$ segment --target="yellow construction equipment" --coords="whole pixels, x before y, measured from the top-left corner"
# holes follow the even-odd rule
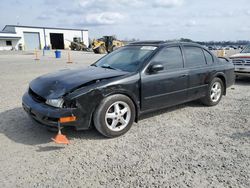
[[[71,42],[70,47],[71,50],[80,51],[88,51],[88,48],[81,39],[82,38],[76,37],[75,38],[74,36],[73,41],[66,39],[67,41]]]
[[[102,54],[106,53],[109,53],[115,50],[120,47],[124,46],[124,44],[123,42],[118,40],[113,36],[103,36],[102,38],[98,39],[94,39],[92,43],[92,48],[94,52],[95,53]]]

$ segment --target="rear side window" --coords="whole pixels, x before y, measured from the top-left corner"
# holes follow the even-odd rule
[[[204,53],[206,60],[207,64],[212,64],[214,61],[212,55],[205,50],[204,49]]]
[[[186,62],[186,66],[189,67],[197,67],[206,65],[205,56],[204,58],[203,50],[201,48],[192,46],[184,46],[184,52],[186,61],[184,62]]]
[[[165,70],[169,70],[174,69],[183,68],[183,60],[181,51],[180,47],[176,47],[178,46],[174,47],[167,47],[163,48],[160,52],[153,57],[152,62],[154,62],[161,63],[164,67]]]

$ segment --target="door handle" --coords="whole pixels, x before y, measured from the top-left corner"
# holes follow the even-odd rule
[[[183,78],[189,75],[187,74],[183,74],[179,77],[182,78]]]

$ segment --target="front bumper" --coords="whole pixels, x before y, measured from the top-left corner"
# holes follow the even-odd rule
[[[52,107],[46,104],[39,102],[35,101],[26,91],[22,99],[22,105],[25,111],[34,119],[40,123],[47,126],[53,127],[57,127],[58,125],[59,118],[64,117],[68,117],[73,115],[76,116],[76,121],[73,122],[61,123],[62,128],[63,127],[68,126],[72,126],[76,127],[81,125],[81,118],[77,118],[80,117],[80,110],[76,108],[58,108]]]
[[[235,75],[242,76],[250,76],[250,65],[249,67],[243,66],[239,66],[235,65]]]

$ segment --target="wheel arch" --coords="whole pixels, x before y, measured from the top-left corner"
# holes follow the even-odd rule
[[[137,101],[136,97],[129,93],[130,92],[124,91],[115,91],[106,95],[105,96],[104,98],[114,95],[121,94],[119,95],[123,95],[127,97],[133,102],[135,109],[136,112],[135,117],[135,122],[138,122],[139,118],[139,114],[140,108],[137,102],[135,101]]]
[[[139,115],[140,109],[139,104],[135,101],[137,101],[136,97],[129,93],[130,92],[124,91],[115,91],[108,93],[104,95],[103,96],[101,100],[101,101],[105,98],[113,95],[117,95],[118,94],[123,95],[127,97],[133,102],[135,109],[136,112],[135,117],[135,122],[137,123],[139,119]],[[92,120],[91,125],[93,121],[93,115],[98,107],[100,105],[96,105],[92,113],[91,114],[91,122]]]
[[[223,95],[226,95],[226,91],[227,85],[226,86],[227,81],[226,83],[226,77],[224,73],[218,73],[214,75],[214,79],[216,77],[222,80],[224,88]]]

